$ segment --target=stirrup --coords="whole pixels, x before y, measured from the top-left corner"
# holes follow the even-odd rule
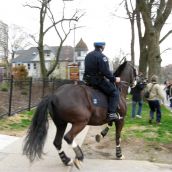
[[[119,113],[108,113],[108,120],[109,122],[113,121],[117,121],[118,120],[123,119],[123,117],[121,117]]]

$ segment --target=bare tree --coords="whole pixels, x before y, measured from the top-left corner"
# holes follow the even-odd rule
[[[123,4],[125,8],[127,13],[127,16],[120,16],[116,13],[118,12],[113,13],[112,15],[116,16],[117,17],[125,20],[129,20],[131,28],[131,36],[130,49],[131,61],[133,64],[134,66],[135,64],[135,47],[134,49],[135,45],[135,19],[136,11],[136,7],[133,7],[136,5],[130,0],[121,0],[121,1],[118,6],[116,10],[115,10],[116,12],[119,8],[119,6],[120,8]]]
[[[25,49],[26,48],[32,45],[32,40],[30,38],[29,34],[26,32],[19,26],[12,24],[9,28],[9,50],[11,53],[12,59],[14,59],[16,51]]]
[[[141,14],[144,26],[144,35],[142,32],[143,38],[140,34],[140,36],[142,40],[142,44],[144,44],[141,50],[141,53],[145,53],[146,54],[140,56],[140,63],[139,66],[143,65],[144,64],[140,64],[146,59],[141,59],[146,57],[148,62],[148,75],[149,79],[152,74],[156,74],[158,75],[160,74],[161,64],[162,59],[161,58],[160,48],[160,44],[171,32],[170,30],[160,41],[160,37],[161,31],[164,26],[166,21],[171,13],[172,7],[172,0],[149,0],[145,1],[141,0],[136,0],[137,5],[137,9],[140,13]],[[147,71],[143,71],[141,72],[145,72]]]
[[[131,0],[129,0],[129,2],[126,0],[125,1],[125,6],[127,13],[130,23],[131,27],[131,43],[130,47],[131,51],[131,60],[134,66],[135,64],[135,52],[134,48],[135,42],[135,29],[134,25],[135,21],[135,17],[136,9],[134,8]],[[129,4],[130,6],[131,9],[129,9]]]
[[[121,1],[120,5],[124,3],[125,1],[125,7],[127,14],[129,20],[131,25],[131,57],[132,61],[135,61],[134,52],[135,37],[136,33],[134,28],[134,24],[136,20],[137,26],[137,30],[139,41],[140,54],[139,63],[139,71],[143,73],[146,77],[148,71],[148,75],[149,79],[152,74],[158,74],[160,73],[161,65],[161,56],[162,52],[160,52],[160,45],[172,32],[172,30],[168,31],[160,40],[161,29],[165,26],[165,24],[171,12],[172,6],[172,1],[170,0],[149,0],[145,1],[141,0],[136,0],[135,3],[133,1],[129,0],[121,0]]]
[[[50,3],[54,0],[38,0],[39,5],[37,6],[32,5],[28,4],[24,5],[32,8],[37,9],[39,12],[39,36],[38,41],[36,41],[38,45],[39,56],[40,60],[41,73],[43,78],[47,78],[55,69],[58,63],[60,54],[63,44],[73,29],[75,29],[73,24],[72,26],[73,21],[74,22],[78,22],[79,20],[84,14],[79,14],[79,11],[76,10],[72,16],[73,17],[67,18],[65,16],[65,4],[63,1],[63,7],[61,19],[55,19],[54,14],[55,14],[51,9],[51,5]],[[59,47],[58,49],[54,63],[50,69],[46,69],[45,63],[44,50],[44,39],[46,34],[53,28],[54,28],[57,35],[60,41],[59,45],[57,46]],[[45,28],[45,20],[47,20],[51,21],[51,24],[49,26]],[[65,28],[64,26],[65,24]]]

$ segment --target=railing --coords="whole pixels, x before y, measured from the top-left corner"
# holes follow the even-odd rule
[[[0,83],[0,117],[6,116],[10,116],[22,111],[27,110],[29,110],[34,107],[40,102],[42,98],[46,96],[54,93],[58,87],[64,84],[70,83],[74,83],[74,81],[70,80],[53,80],[45,79],[47,80],[39,79],[34,79],[30,78],[25,80],[14,80],[13,76],[11,76],[11,78],[2,79]]]

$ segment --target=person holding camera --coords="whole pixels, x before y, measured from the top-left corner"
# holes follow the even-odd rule
[[[142,95],[143,89],[144,89],[146,85],[142,77],[142,75],[139,75],[139,80],[137,82],[136,86],[132,88],[131,87],[132,103],[132,108],[131,117],[132,119],[136,117],[138,118],[142,118],[142,113],[141,115],[142,111],[143,99],[143,93]],[[137,107],[138,104],[138,109]],[[137,110],[137,115],[136,113]]]

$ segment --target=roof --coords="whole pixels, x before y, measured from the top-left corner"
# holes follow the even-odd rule
[[[27,50],[18,51],[17,50],[16,55],[19,55],[16,58],[12,59],[12,63],[29,63],[36,60],[34,59],[39,55],[37,47],[32,47]],[[69,46],[63,46],[60,54],[59,61],[64,61],[69,60],[67,61],[72,61],[73,59],[74,50],[73,47]],[[55,56],[57,52],[59,47],[57,46],[45,46],[45,51],[51,50],[49,51],[54,54],[53,58]]]
[[[38,49],[36,47],[32,47],[27,50],[21,50],[23,51],[20,50],[16,52],[16,55],[18,55],[16,58],[12,59],[12,63],[23,62],[21,63],[26,63],[32,61],[38,54]]]
[[[88,51],[88,48],[86,44],[82,39],[82,37],[79,42],[77,44],[75,48],[75,51]]]

